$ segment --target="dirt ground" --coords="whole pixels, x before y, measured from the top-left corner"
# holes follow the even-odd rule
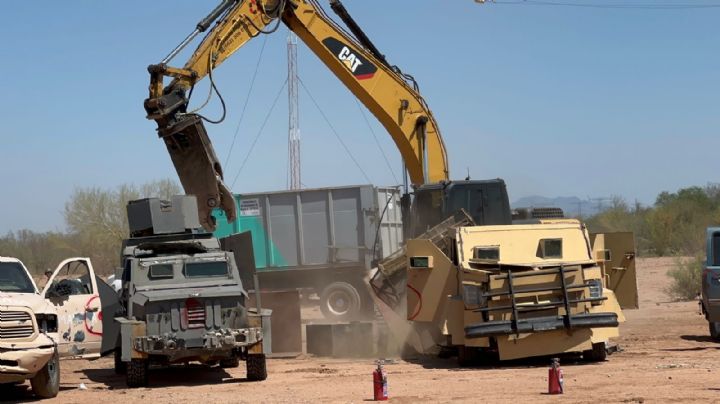
[[[709,340],[707,325],[694,302],[675,303],[669,301],[664,291],[669,282],[666,273],[673,263],[672,259],[640,259],[638,271],[641,309],[625,312],[628,320],[622,327],[619,343],[624,351],[612,355],[606,362],[596,364],[564,363],[566,393],[562,396],[547,396],[547,369],[544,363],[531,362],[502,367],[457,368],[454,359],[426,359],[410,362],[398,360],[387,365],[390,400],[394,402],[574,402],[592,403],[603,402],[720,402],[720,345]],[[164,403],[197,402],[362,402],[371,400],[373,360],[349,360],[305,357],[297,359],[273,359],[268,361],[268,381],[252,383],[246,381],[244,367],[227,371],[215,368],[190,367],[151,371],[151,388],[126,389],[123,376],[115,376],[110,359],[87,360],[75,359],[62,361],[61,391],[58,398],[48,402],[141,402]],[[32,400],[28,386],[23,384],[2,392],[0,400]]]

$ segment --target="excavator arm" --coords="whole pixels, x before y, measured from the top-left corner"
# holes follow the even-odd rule
[[[331,0],[331,5],[353,32],[355,38],[332,21],[315,0],[225,0],[199,23],[194,31],[160,63],[149,66],[150,77],[149,99],[144,100],[148,118],[157,121],[159,135],[164,141],[186,193],[196,195],[202,226],[211,231],[215,226],[211,213],[214,208],[221,207],[231,222],[236,216],[232,193],[223,183],[223,172],[208,136],[203,122],[206,118],[193,111],[188,111],[189,98],[196,83],[208,75],[213,89],[212,71],[252,38],[275,30],[280,21],[298,36],[360,101],[372,112],[392,137],[402,156],[411,182],[414,186],[448,180],[448,165],[445,147],[436,122],[424,100],[398,68],[390,65],[350,17],[339,0]],[[171,68],[168,63],[199,34],[205,31],[215,23],[183,68]],[[174,78],[168,86],[164,86],[165,76]]]

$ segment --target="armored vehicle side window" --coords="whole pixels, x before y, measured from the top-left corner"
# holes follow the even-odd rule
[[[228,269],[226,261],[209,261],[207,262],[196,262],[186,263],[185,268],[185,275],[190,278],[197,277],[211,277],[228,276]]]
[[[539,257],[544,258],[562,258],[562,239],[541,239],[539,249]]]
[[[26,272],[18,262],[0,262],[0,292],[21,293],[34,293],[35,289]]]
[[[174,275],[173,266],[172,264],[154,264],[156,265],[151,265],[148,273],[150,279],[164,279],[173,278]]]
[[[500,246],[478,246],[473,248],[473,258],[479,260],[493,261],[497,262],[500,258]]]
[[[715,266],[720,266],[720,233],[714,233],[712,237],[712,265]]]

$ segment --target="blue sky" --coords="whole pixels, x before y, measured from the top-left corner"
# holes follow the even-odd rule
[[[440,126],[447,145],[453,178],[464,178],[468,169],[474,179],[504,177],[513,200],[528,195],[596,197],[614,195],[651,204],[657,192],[718,181],[720,62],[720,8],[687,10],[607,9],[491,4],[479,5],[470,0],[419,0],[413,1],[345,0],[345,5],[389,60],[415,76]],[[3,193],[0,203],[0,233],[25,228],[41,231],[65,229],[61,210],[75,187],[105,187],[176,176],[164,146],[156,137],[154,123],[145,120],[142,102],[147,95],[147,65],[159,61],[216,3],[186,0],[102,2],[82,1],[4,2],[0,31],[0,76],[3,80],[0,103],[2,113],[0,175]],[[299,75],[372,181],[377,185],[395,184],[353,97],[303,45],[299,46]],[[366,183],[302,88],[300,94],[303,184],[312,187]],[[268,37],[258,77],[225,172],[231,183],[286,76],[286,29]],[[287,97],[283,94],[232,190],[236,192],[279,190],[286,186]],[[225,162],[264,38],[259,37],[216,70],[216,81],[229,106],[226,123],[208,128],[220,159]],[[397,174],[401,161],[389,137],[368,113],[372,127]],[[714,0],[637,1],[644,4],[714,4]],[[204,112],[211,117],[220,116],[219,104],[212,102]],[[589,0],[585,3],[618,4],[609,0]],[[204,84],[195,93],[205,95]]]

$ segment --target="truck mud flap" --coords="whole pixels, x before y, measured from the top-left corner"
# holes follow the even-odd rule
[[[556,330],[566,328],[567,320],[564,316],[549,316],[518,320],[513,328],[513,321],[493,321],[471,325],[465,327],[465,338],[476,338],[525,333],[529,333]],[[571,329],[578,328],[592,328],[615,327],[619,325],[618,318],[616,313],[594,313],[590,314],[582,314],[570,316]]]

